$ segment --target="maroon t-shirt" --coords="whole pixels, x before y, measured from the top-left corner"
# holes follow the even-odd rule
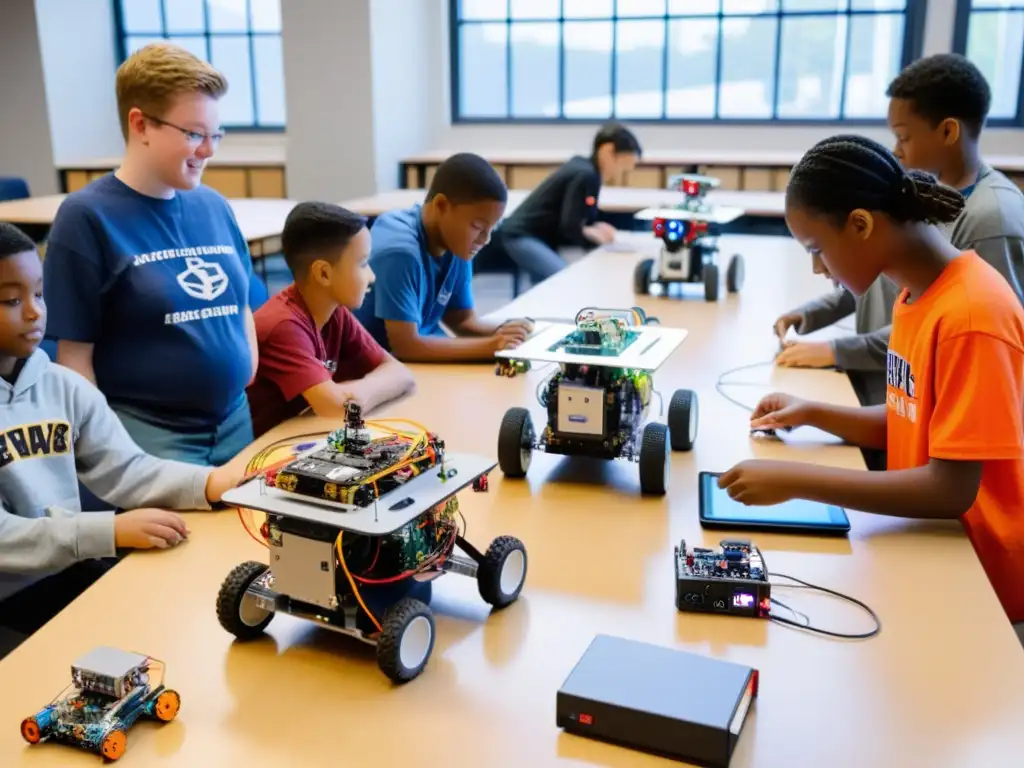
[[[301,394],[308,389],[332,378],[338,382],[354,380],[365,376],[386,360],[386,353],[347,308],[339,307],[320,331],[316,329],[314,322],[299,292],[291,285],[272,297],[254,313],[254,317],[259,350],[259,362],[256,378],[247,390],[255,437],[259,436],[278,424],[301,413],[309,406]]]

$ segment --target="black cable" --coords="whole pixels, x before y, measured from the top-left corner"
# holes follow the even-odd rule
[[[793,581],[805,588],[823,592],[857,605],[870,615],[876,626],[872,630],[862,633],[842,633],[824,629],[811,624],[809,618],[804,614],[799,614],[808,620],[806,624],[779,616],[771,615],[769,620],[824,635],[844,639],[867,639],[875,636],[881,632],[881,621],[875,612],[866,604],[860,600],[831,589],[813,584],[782,573],[774,573],[773,576]],[[771,602],[791,611],[797,616],[798,612],[771,597]],[[785,588],[800,588],[793,585],[773,583],[771,586]]]

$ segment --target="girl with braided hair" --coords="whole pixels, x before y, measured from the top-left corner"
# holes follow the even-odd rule
[[[794,237],[810,252],[816,267],[859,297],[883,274],[901,288],[894,307],[886,370],[887,395],[883,405],[853,408],[803,401],[785,394],[770,394],[758,404],[751,419],[751,429],[788,429],[809,424],[861,447],[887,451],[887,471],[856,471],[777,461],[744,461],[723,474],[719,482],[732,498],[749,505],[771,505],[796,497],[872,513],[909,518],[960,519],[1007,614],[1024,642],[1024,441],[1024,311],[1010,283],[973,251],[959,252],[937,226],[955,219],[965,203],[961,194],[922,171],[905,171],[888,149],[864,137],[842,135],[818,143],[794,168],[786,193],[786,221]]]

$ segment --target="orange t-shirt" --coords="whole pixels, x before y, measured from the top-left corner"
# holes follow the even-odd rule
[[[887,361],[887,448],[889,470],[909,469],[926,465],[930,459],[984,461],[980,490],[973,505],[961,519],[983,567],[1011,621],[1024,621],[1024,311],[1006,279],[971,250],[954,259],[924,294],[909,304],[905,289],[895,303]]]

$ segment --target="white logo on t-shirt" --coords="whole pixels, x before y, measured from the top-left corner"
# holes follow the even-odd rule
[[[222,266],[215,262],[208,262],[199,257],[189,257],[185,259],[188,268],[177,276],[177,281],[188,295],[196,299],[211,301],[222,295],[228,288],[229,280]]]

